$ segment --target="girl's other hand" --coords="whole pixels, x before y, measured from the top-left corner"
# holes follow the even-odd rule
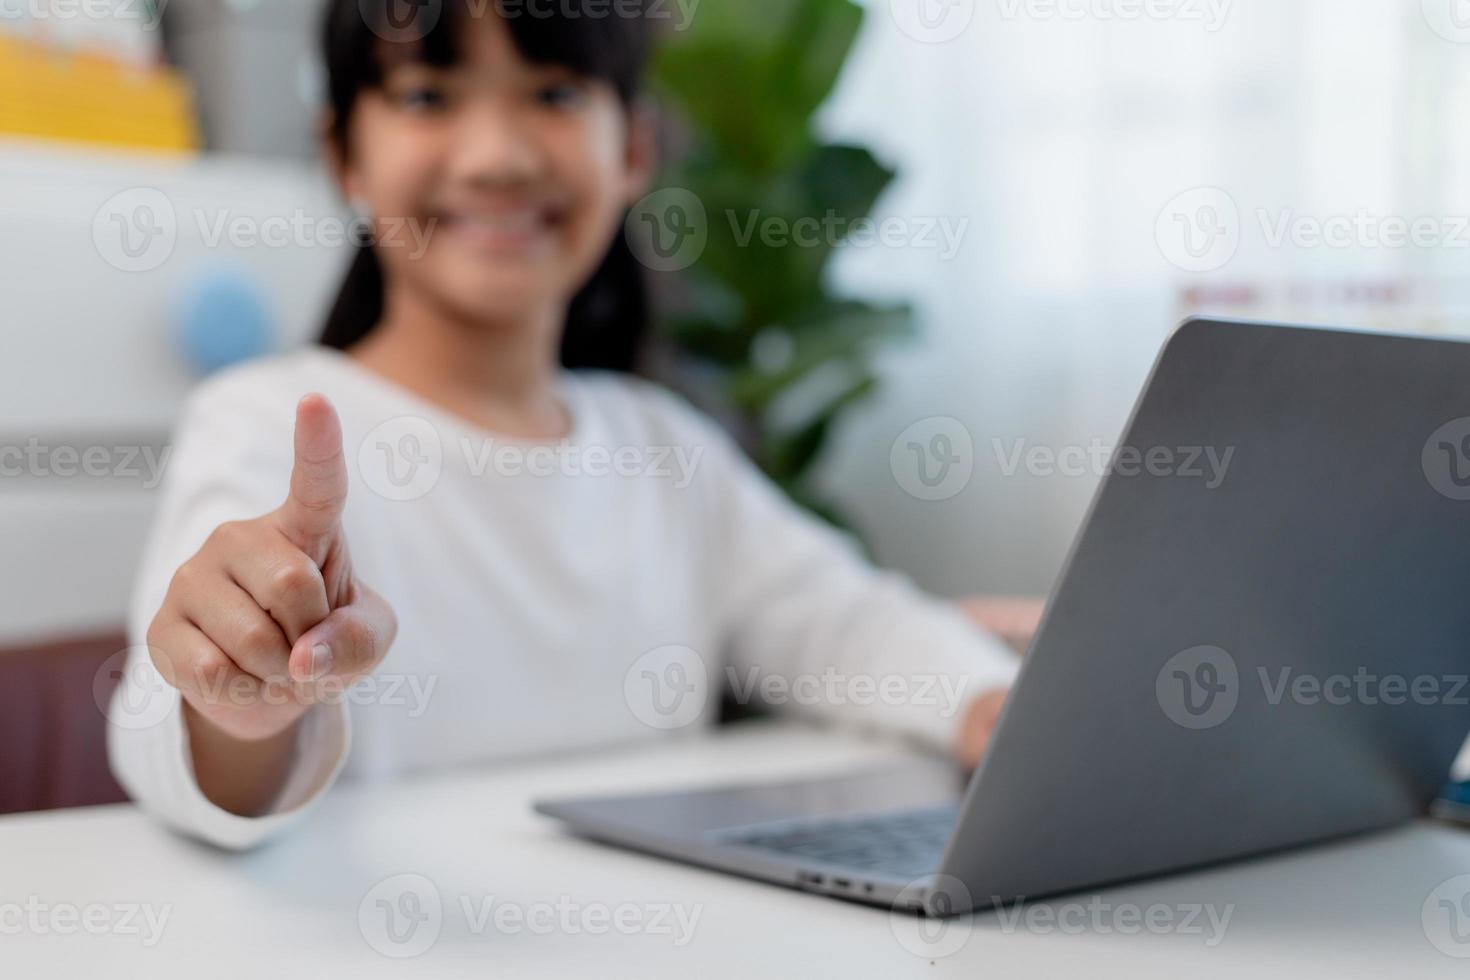
[[[1044,599],[1024,597],[1009,597],[979,596],[960,601],[960,608],[973,622],[998,636],[1019,653],[1024,653],[1039,626],[1045,603]]]

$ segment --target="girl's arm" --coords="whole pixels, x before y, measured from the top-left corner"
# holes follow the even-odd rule
[[[346,755],[348,734],[345,706],[322,696],[370,670],[383,656],[395,630],[391,608],[354,576],[339,522],[348,484],[339,424],[326,400],[308,397],[298,408],[295,437],[257,407],[270,398],[236,399],[209,385],[185,413],[136,597],[131,631],[136,639],[110,710],[110,753],[116,775],[139,803],[171,824],[224,846],[243,847],[263,840],[329,787]],[[250,520],[237,519],[261,508],[256,502],[291,473],[286,503]],[[268,447],[284,440],[285,453]]]
[[[689,439],[706,449],[697,475],[707,531],[707,574],[725,645],[725,672],[738,699],[745,693],[774,697],[774,705],[842,722],[914,734],[972,764],[980,755],[1020,661],[1004,642],[969,619],[956,604],[923,594],[906,577],[872,567],[846,537],[798,508],[750,463],[725,435],[710,422],[674,402]]]

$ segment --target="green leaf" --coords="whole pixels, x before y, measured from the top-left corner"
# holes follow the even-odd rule
[[[796,9],[774,59],[773,82],[776,90],[783,94],[782,111],[807,120],[830,95],[836,84],[863,22],[865,11],[848,0],[803,0]]]
[[[818,368],[835,361],[858,362],[874,341],[910,335],[912,331],[911,314],[907,307],[876,307],[849,301],[824,310],[815,319],[800,321],[789,326],[796,347],[789,362],[779,370],[771,372],[761,371],[753,366],[742,369],[731,380],[728,393],[733,402],[742,409],[757,412],[764,410],[776,397]]]
[[[771,436],[767,441],[766,454],[772,474],[779,478],[790,479],[798,477],[812,465],[824,447],[831,428],[841,412],[872,394],[878,383],[877,376],[865,371],[861,376],[816,412],[808,422],[791,434]]]
[[[818,147],[804,166],[798,178],[803,185],[811,214],[825,215],[830,212],[840,216],[848,224],[869,214],[878,198],[895,177],[894,171],[880,164],[867,148],[842,145]]]
[[[707,243],[696,265],[661,285],[664,309],[660,329],[677,347],[722,377],[728,399],[756,434],[761,464],[797,503],[843,528],[851,526],[839,512],[804,483],[842,413],[871,392],[876,382],[870,363],[876,346],[913,332],[908,308],[833,299],[827,274],[835,249],[869,212],[895,175],[862,146],[823,144],[814,131],[813,116],[836,87],[864,20],[864,9],[850,0],[763,0],[758,4],[704,4],[689,28],[665,42],[653,66],[654,86],[683,125],[677,136],[687,150],[664,183],[689,189],[703,202],[709,224]],[[791,340],[789,356],[775,369],[757,367],[753,360],[757,337],[770,330],[782,330]],[[796,426],[773,432],[777,404],[806,413]],[[842,390],[828,394],[829,371]]]

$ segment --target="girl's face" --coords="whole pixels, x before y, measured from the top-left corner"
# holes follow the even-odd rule
[[[518,51],[502,18],[482,15],[465,21],[459,63],[443,69],[411,61],[385,61],[384,85],[361,95],[349,124],[347,155],[339,161],[341,184],[350,201],[367,207],[376,222],[378,254],[390,293],[405,288],[456,316],[490,322],[533,316],[551,306],[566,306],[599,265],[628,205],[643,191],[649,175],[652,139],[646,122],[629,113],[610,84],[586,79],[565,68],[528,62]]]

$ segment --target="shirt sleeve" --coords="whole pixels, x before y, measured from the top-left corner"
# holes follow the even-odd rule
[[[332,785],[341,769],[350,747],[350,726],[345,703],[313,706],[300,723],[292,768],[281,793],[266,815],[244,818],[217,807],[200,790],[195,777],[181,694],[164,682],[148,654],[145,635],[177,568],[197,551],[209,534],[223,522],[260,517],[283,500],[290,473],[294,400],[285,392],[281,398],[267,398],[230,378],[204,385],[187,403],[174,436],[161,489],[159,506],[135,583],[128,624],[130,646],[109,708],[108,753],[114,774],[138,805],[174,828],[223,847],[241,849],[259,844],[296,820]]]
[[[903,733],[948,750],[955,743],[966,707],[979,694],[1012,685],[1020,660],[1003,642],[968,620],[955,604],[922,593],[903,575],[873,567],[847,536],[795,506],[714,423],[681,406],[694,441],[705,450],[695,479],[702,484],[713,538],[707,553],[728,682],[737,701],[760,700],[776,708],[810,712],[825,719]]]

